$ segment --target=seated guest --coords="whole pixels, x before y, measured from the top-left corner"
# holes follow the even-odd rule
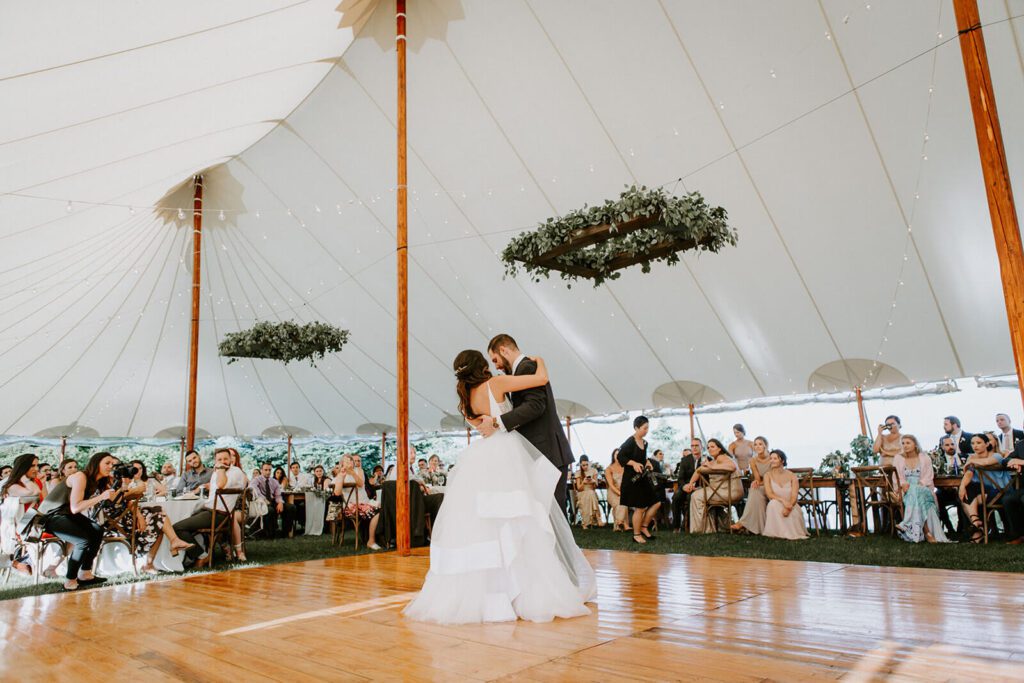
[[[241,469],[231,464],[233,459],[229,449],[217,449],[214,455],[215,463],[210,480],[210,494],[200,511],[173,525],[174,532],[186,543],[193,544],[186,552],[186,561],[199,568],[209,565],[213,548],[209,548],[206,554],[201,554],[199,548],[195,544],[195,532],[211,527],[215,508],[218,516],[228,515],[234,518],[233,514],[239,494],[224,495],[222,500],[218,500],[217,490],[245,489],[245,475]]]
[[[177,487],[180,478],[177,476],[175,466],[170,462],[165,462],[161,467],[161,481],[168,492],[172,492]]]
[[[279,466],[273,469],[273,479],[279,484],[282,489],[287,487],[288,483],[287,476],[284,469]]]
[[[300,463],[296,462],[292,462],[290,466],[290,473],[288,479],[289,486],[293,489],[302,489],[311,487],[313,484],[313,478],[311,474],[302,472]]]
[[[896,527],[902,540],[916,543],[926,540],[930,543],[947,542],[938,514],[938,505],[934,490],[934,471],[930,456],[922,454],[918,440],[912,435],[904,435],[902,439],[903,453],[895,457],[894,464],[897,489],[902,497],[903,511],[903,520]]]
[[[696,469],[684,490],[690,494],[690,533],[713,533],[717,531],[719,520],[712,517],[705,522],[708,506],[720,502],[711,498],[705,499],[704,491],[696,485],[703,473],[710,481],[717,484],[721,479],[730,477],[738,471],[738,466],[725,447],[717,438],[708,439],[707,450],[713,461]],[[718,486],[719,495],[727,492],[728,486]]]
[[[39,479],[42,485],[44,495],[49,492],[56,483],[58,479],[57,473],[50,464],[46,463],[39,464]]]
[[[313,470],[313,474],[312,487],[315,489],[322,490],[328,488],[330,485],[330,478],[326,476],[325,470],[322,465],[316,465]]]
[[[964,510],[973,529],[971,542],[980,543],[984,537],[984,526],[978,512],[982,494],[990,498],[1009,482],[1011,472],[1007,470],[990,471],[985,473],[986,479],[983,490],[976,472],[976,467],[986,467],[1001,466],[1005,460],[998,451],[996,445],[983,434],[971,435],[971,447],[973,452],[966,462],[958,493]]]
[[[441,492],[446,487],[447,481],[447,476],[438,455],[431,455],[428,462],[428,468],[424,481],[431,493]]]
[[[110,478],[115,458],[108,452],[96,452],[90,459],[84,471],[73,473],[65,480],[58,483],[39,506],[39,513],[46,515],[45,530],[73,547],[68,560],[64,588],[67,592],[77,590],[80,586],[100,583],[106,580],[94,576],[92,569],[103,535],[103,530],[98,524],[83,513],[92,510],[111,498]]]
[[[417,461],[417,471],[412,477],[422,482],[426,476],[428,472],[428,461],[422,458]]]
[[[253,491],[254,495],[262,497],[268,503],[268,512],[262,519],[262,527],[263,535],[269,539],[273,539],[276,534],[279,515],[282,521],[282,534],[288,536],[292,530],[292,526],[295,512],[295,505],[286,504],[282,495],[282,487],[280,483],[272,474],[272,465],[268,461],[261,464],[260,474],[252,478],[248,487]]]
[[[683,450],[681,459],[677,465],[674,474],[676,485],[671,504],[673,533],[681,533],[683,529],[682,521],[684,516],[683,511],[689,509],[690,495],[684,488],[693,476],[697,466],[699,457],[694,455],[695,451],[693,447]],[[702,449],[703,443],[698,439],[694,439],[691,444],[696,444],[696,452],[699,453]]]
[[[172,492],[177,496],[187,493],[199,495],[202,491],[203,486],[209,483],[211,476],[211,471],[204,466],[197,451],[191,450],[186,453],[185,459],[186,469]]]
[[[1024,544],[1024,487],[1019,488],[1010,488],[1004,495],[1002,499],[1005,515],[1006,536],[1009,544],[1014,545]],[[1006,459],[1005,465],[1015,471],[1020,478],[1024,461],[1024,441],[1018,441],[1014,448],[1010,458]]]
[[[39,461],[34,453],[26,453],[18,456],[14,461],[11,472],[4,483],[0,486],[0,502],[9,497],[16,497],[22,499],[22,510],[26,511],[39,505],[44,497],[44,487],[42,481],[38,478],[39,472]],[[11,567],[22,574],[31,575],[33,571],[30,562],[30,555],[20,548],[21,552],[12,557]]]
[[[105,519],[108,521],[104,531],[116,533],[122,532],[135,535],[135,552],[147,559],[141,570],[149,574],[159,573],[153,564],[161,543],[165,536],[169,542],[171,555],[176,557],[181,550],[187,550],[191,545],[178,537],[174,531],[170,520],[159,506],[136,506],[134,517],[125,515],[128,505],[132,502],[148,495],[164,495],[163,486],[147,475],[145,464],[141,461],[136,460],[129,463],[134,467],[133,476],[122,480],[118,491],[104,509]],[[120,529],[109,526],[109,520],[120,519]]]
[[[65,459],[59,464],[58,469],[59,480],[66,480],[70,475],[79,471],[78,462],[71,459]]]
[[[958,451],[964,456],[970,456],[974,453],[971,443],[972,434],[963,431],[960,420],[955,416],[947,416],[944,420],[943,426],[945,434],[950,436],[957,445]]]
[[[730,453],[735,459],[741,473],[746,473],[749,469],[750,460],[754,453],[753,442],[746,438],[746,432],[743,424],[736,424],[732,427],[735,439],[728,447]]]
[[[996,422],[998,429],[997,435],[1000,443],[1000,451],[1005,457],[1014,451],[1015,446],[1019,442],[1024,441],[1024,431],[1012,428],[1010,417],[1004,413],[1000,413],[996,415]]]
[[[948,513],[948,507],[954,507],[959,511],[960,502],[957,492],[948,488],[942,488],[936,490],[936,498],[938,506],[937,514],[947,537],[955,536],[964,531],[961,521],[964,515],[957,514],[957,525],[954,529]],[[963,469],[963,463],[966,459],[961,460],[961,456],[958,452],[951,437],[947,435],[942,437],[939,444],[940,451],[946,459],[947,463],[953,463],[951,470],[959,474]]]
[[[598,476],[596,470],[590,467],[589,458],[584,455],[579,458],[579,469],[574,478],[574,486],[577,492],[577,503],[581,518],[581,525],[583,529],[588,529],[591,525],[604,526],[597,494]]]
[[[630,530],[628,518],[628,508],[620,504],[621,486],[624,469],[617,459],[618,449],[614,449],[612,455],[611,462],[605,471],[605,479],[608,487],[607,498],[613,521],[613,531],[626,531]]]
[[[769,537],[796,540],[808,538],[802,514],[797,503],[799,484],[798,477],[786,468],[787,460],[785,453],[777,449],[770,452],[771,468],[764,478],[765,492],[769,500],[766,513],[763,535]]]
[[[354,455],[347,454],[342,456],[338,469],[338,475],[334,478],[332,493],[328,507],[326,521],[331,522],[333,535],[337,538],[338,532],[337,527],[346,517],[354,521],[357,534],[359,520],[369,520],[369,526],[367,547],[373,550],[382,549],[376,542],[376,530],[380,519],[379,505],[369,499],[365,489],[364,473],[360,467],[356,467]]]
[[[149,476],[147,468],[144,462],[140,460],[134,460],[129,464],[135,468],[133,478],[128,482],[132,488],[137,488],[142,490],[143,495],[150,497],[166,495],[167,491],[165,486],[154,478]]]
[[[738,522],[731,526],[734,531],[745,530],[753,534],[761,534],[763,530],[768,500],[764,490],[763,477],[771,470],[771,464],[767,439],[760,435],[753,442],[754,457],[750,459],[751,484],[744,511]]]
[[[873,444],[873,452],[879,455],[879,465],[884,466],[892,466],[895,457],[902,452],[900,428],[901,430],[901,420],[896,415],[889,415],[885,419],[883,424],[878,427],[876,437]]]

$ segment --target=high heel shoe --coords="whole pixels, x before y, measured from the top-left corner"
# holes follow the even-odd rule
[[[243,544],[238,544],[232,546],[236,560],[240,562],[247,562],[247,558],[243,548]]]
[[[633,543],[642,545],[647,543],[646,538],[641,534],[633,534],[632,539]]]

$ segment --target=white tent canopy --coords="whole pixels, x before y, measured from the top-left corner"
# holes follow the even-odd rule
[[[409,11],[411,426],[415,432],[451,428],[456,406],[450,360],[463,348],[484,348],[491,334],[506,331],[549,362],[557,395],[579,417],[653,407],[692,391],[724,401],[1005,373],[1013,368],[1000,282],[952,7],[947,0],[895,2],[775,2],[410,0]],[[0,27],[0,212],[0,433],[33,435],[59,425],[85,425],[103,436],[166,434],[184,422],[191,266],[191,174],[206,171],[198,426],[212,434],[258,435],[286,424],[307,434],[357,434],[395,423],[395,76],[393,3],[366,0],[214,3],[35,3],[5,7]],[[604,200],[633,183],[701,193],[729,211],[740,245],[642,275],[636,268],[603,287],[504,278],[498,254],[510,237],[550,216]],[[982,1],[982,18],[1014,191],[1024,198],[1024,0]],[[327,321],[352,331],[351,343],[316,366],[247,360],[229,365],[217,355],[217,340],[258,320]]]

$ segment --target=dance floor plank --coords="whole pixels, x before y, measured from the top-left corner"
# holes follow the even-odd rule
[[[408,621],[399,614],[421,584],[429,562],[423,552],[406,559],[389,553],[298,563],[0,602],[0,680],[65,680],[111,682],[111,675],[149,681],[351,681],[384,680],[630,681],[899,680],[1019,680],[1024,657],[1024,601],[1020,575],[760,560],[587,551],[598,577],[599,595],[591,616],[542,624],[522,623],[447,627]]]

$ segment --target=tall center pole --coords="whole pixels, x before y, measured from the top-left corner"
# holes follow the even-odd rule
[[[960,44],[993,230],[1000,271],[1016,371],[1021,392],[1024,401],[1024,248],[1022,244],[991,77],[988,64],[987,53],[976,0],[953,0]]]
[[[862,436],[868,436],[868,429],[862,396],[862,390],[860,386],[856,386],[855,389],[856,400],[859,414],[860,427]]]
[[[408,418],[409,401],[408,328],[408,288],[407,153],[406,80],[406,0],[396,0],[397,103],[397,250],[397,451],[396,542],[399,555],[406,556],[410,554]]]
[[[693,403],[689,403],[688,406],[689,417],[690,433],[690,441],[692,445],[695,434],[694,418],[695,412],[695,406]],[[699,459],[699,454],[694,454],[694,457]]]
[[[186,430],[187,450],[194,449],[195,433],[199,328],[201,281],[201,244],[203,179],[200,174],[194,177],[193,226],[192,306],[189,363],[188,396]]]

